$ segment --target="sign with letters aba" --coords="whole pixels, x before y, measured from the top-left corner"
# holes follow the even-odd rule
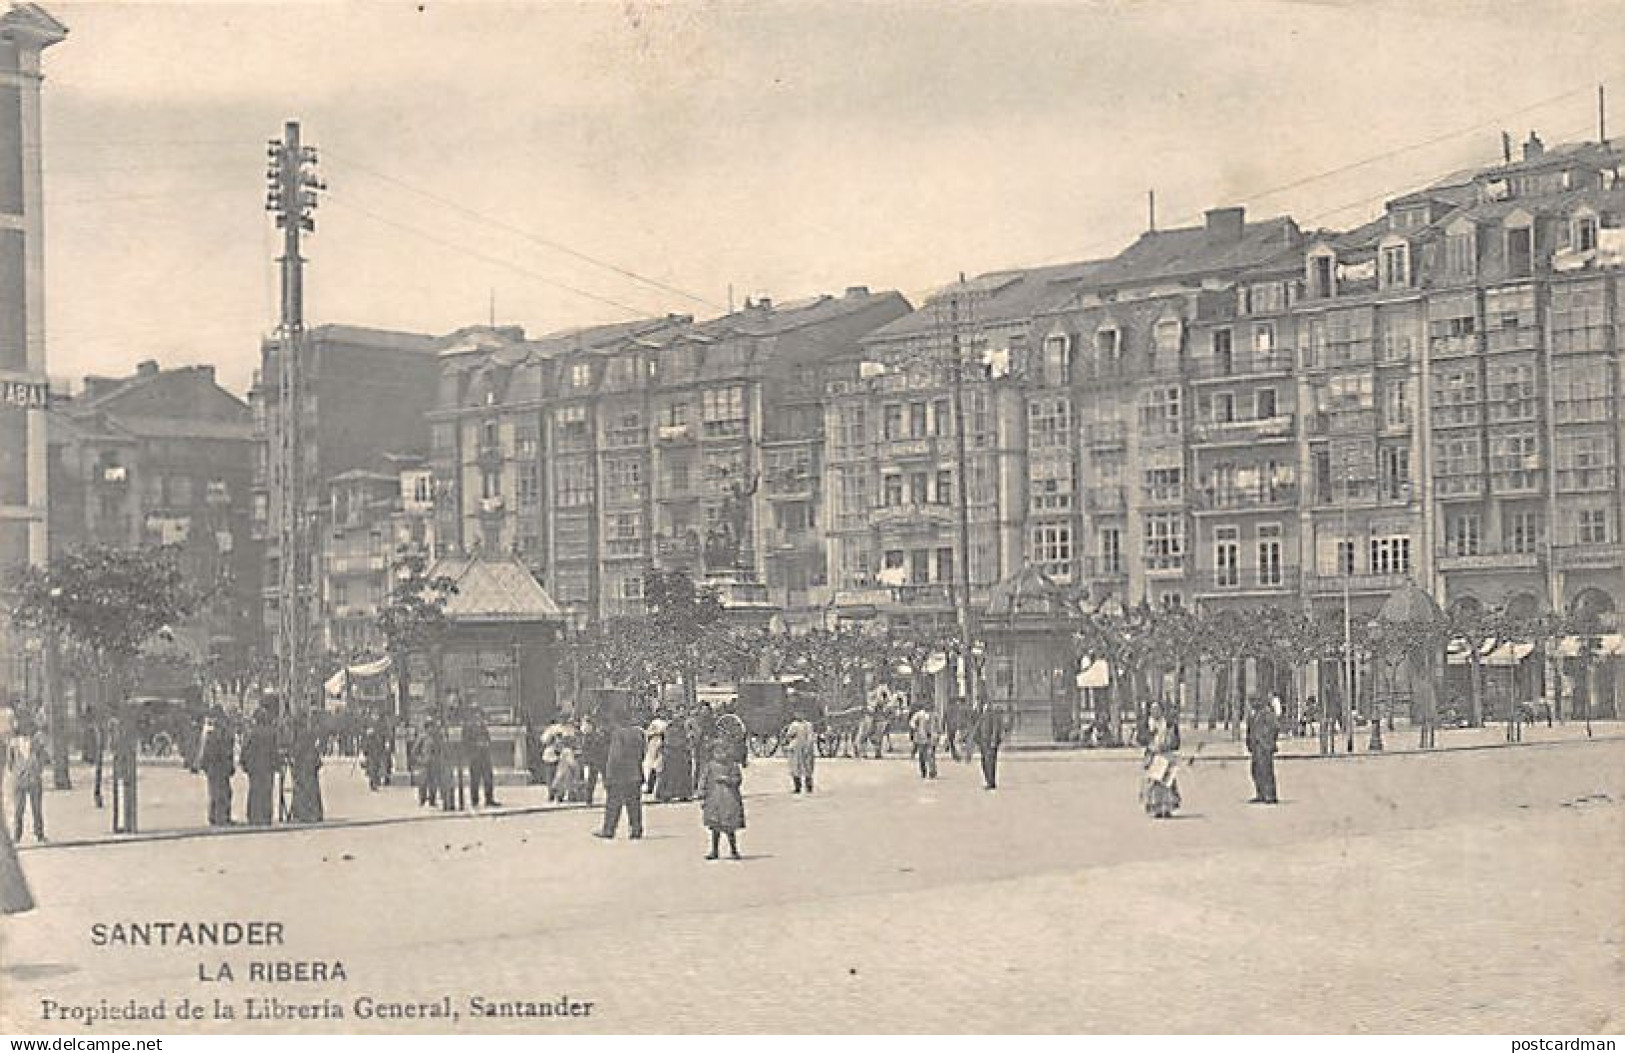
[[[49,386],[47,382],[26,380],[0,379],[0,406],[15,409],[46,409],[49,403]]]

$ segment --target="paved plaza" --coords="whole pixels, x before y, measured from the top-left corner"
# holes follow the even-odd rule
[[[1569,739],[1544,745],[1282,763],[1282,806],[1250,806],[1246,763],[1203,751],[1184,774],[1185,809],[1175,821],[1150,822],[1135,801],[1135,766],[1084,753],[1011,756],[998,791],[984,792],[972,765],[944,764],[941,779],[922,783],[905,762],[825,762],[816,797],[793,797],[779,761],[751,764],[744,862],[706,862],[697,805],[652,807],[643,842],[594,840],[597,815],[580,809],[23,851],[40,909],[5,924],[6,1029],[68,1031],[38,1019],[44,998],[68,1005],[219,997],[240,1006],[253,996],[344,1009],[344,1020],[205,1021],[188,1029],[277,1030],[954,1031],[1617,1032],[1624,1003],[1625,741]],[[191,919],[280,920],[287,943],[271,949],[93,947],[93,923]],[[342,983],[248,983],[248,962],[263,959],[343,962]],[[472,1017],[474,997],[495,1003],[592,1000],[591,1015],[567,1020]],[[448,996],[459,1018],[392,1022],[355,1017],[357,1000],[435,1004]],[[236,972],[231,983],[199,981],[224,961]],[[73,1033],[154,1029],[110,1022]]]

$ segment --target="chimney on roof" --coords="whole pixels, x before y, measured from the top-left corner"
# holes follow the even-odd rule
[[[1205,212],[1205,223],[1208,240],[1213,243],[1229,243],[1241,240],[1245,229],[1245,208],[1239,206],[1211,209]]]
[[[197,372],[206,380],[211,383],[215,382],[216,378],[215,367],[211,364],[203,364],[194,367]]]
[[[157,375],[160,371],[158,361],[149,359],[138,363],[136,369],[136,375],[139,377],[148,377]]]
[[[850,299],[855,298],[867,297],[870,293],[869,287],[864,285],[854,285],[846,288],[845,293],[845,297]]]
[[[757,309],[763,312],[770,312],[773,308],[773,302],[771,298],[766,296],[761,296],[756,299],[754,305]]]
[[[1544,153],[1544,144],[1536,132],[1531,131],[1529,137],[1523,145],[1523,160],[1530,161],[1540,158]]]

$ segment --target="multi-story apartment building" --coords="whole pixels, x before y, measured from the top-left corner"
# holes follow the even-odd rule
[[[326,489],[328,534],[323,543],[318,588],[324,612],[322,648],[339,657],[379,655],[387,645],[377,627],[378,616],[399,580],[403,558],[417,555],[431,565],[439,554],[435,529],[433,476],[422,455],[385,455],[379,459],[384,470],[353,468],[329,480]]]
[[[24,564],[43,564],[48,557],[47,410],[49,403],[44,299],[45,261],[41,95],[43,51],[66,38],[67,28],[33,3],[12,3],[0,18],[0,575],[9,580],[12,569]],[[55,673],[41,659],[38,643],[10,627],[9,604],[0,600],[0,691],[35,700],[53,694],[45,680]]]
[[[845,293],[776,306],[764,298],[726,316],[701,322],[682,315],[588,328],[500,346],[447,348],[432,454],[437,481],[453,480],[440,505],[441,539],[464,550],[518,551],[562,607],[579,621],[641,612],[643,578],[647,567],[679,568],[767,588],[791,621],[806,620],[821,608],[826,580],[819,537],[821,501],[822,395],[826,364],[871,330],[907,313],[901,296],[853,288]]]
[[[443,344],[461,339],[460,333],[438,340],[430,336],[342,325],[322,325],[308,330],[303,344],[301,433],[303,514],[310,552],[299,576],[308,592],[308,648],[314,657],[336,644],[329,591],[323,578],[335,532],[331,516],[336,506],[328,483],[353,470],[380,471],[384,454],[422,454],[429,448],[429,411],[433,405],[440,366],[436,353]],[[249,394],[258,443],[254,474],[253,522],[256,538],[263,542],[263,615],[267,642],[273,647],[277,636],[281,552],[274,515],[282,500],[280,479],[272,469],[273,444],[283,412],[277,388],[279,344],[272,338],[262,345],[261,365]]]
[[[177,546],[183,571],[197,587],[220,590],[205,617],[207,632],[201,643],[220,657],[245,656],[259,647],[259,551],[251,526],[251,486],[256,439],[250,407],[216,383],[213,366],[161,369],[155,361],[145,361],[127,378],[86,377],[79,397],[57,399],[51,416],[49,481],[53,496],[50,527],[53,554],[90,544],[121,546],[164,544]]]
[[[1029,333],[1035,311],[1081,281],[1094,265],[1084,264],[991,274],[946,287],[917,310],[871,333],[831,379],[826,410],[824,486],[829,513],[825,519],[830,574],[838,616],[881,619],[892,625],[947,625],[954,620],[960,585],[968,577],[971,604],[986,603],[991,588],[1021,565],[1028,522],[1041,541],[1038,558],[1070,570],[1075,490],[1070,435],[1071,401],[1064,387],[1054,387],[1068,363],[1029,358]],[[963,485],[968,545],[961,545],[958,514]],[[963,413],[964,458],[960,458],[955,402]],[[961,548],[968,550],[967,574],[960,573]],[[1028,483],[1029,464],[1040,476]]]

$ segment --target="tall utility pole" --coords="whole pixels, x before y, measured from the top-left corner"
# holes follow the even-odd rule
[[[276,508],[278,547],[278,691],[285,712],[303,713],[308,706],[307,643],[311,553],[305,501],[302,442],[303,404],[301,377],[304,339],[302,234],[314,231],[318,192],[326,188],[316,175],[317,151],[301,144],[299,122],[288,121],[281,140],[272,140],[268,147],[268,193],[266,205],[284,236],[281,270],[281,309],[277,338],[277,410],[273,418],[273,493],[281,496]]]
[[[955,445],[957,538],[959,551],[956,563],[956,616],[960,649],[960,668],[964,678],[966,708],[973,710],[977,704],[976,661],[973,657],[974,637],[971,600],[969,506],[969,479],[963,381],[965,358],[963,326],[973,316],[966,298],[963,276],[949,302],[949,327],[950,381]]]

